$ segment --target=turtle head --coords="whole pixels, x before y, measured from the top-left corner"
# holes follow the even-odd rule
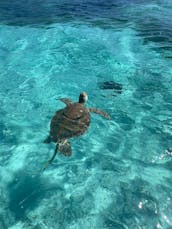
[[[83,103],[87,102],[88,98],[88,96],[86,92],[82,92],[79,97],[79,103]]]

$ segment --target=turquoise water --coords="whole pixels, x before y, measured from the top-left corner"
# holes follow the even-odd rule
[[[19,1],[1,1],[0,7],[0,146],[0,229],[8,228],[13,229],[45,229],[49,228],[64,229],[172,229],[172,138],[171,134],[172,128],[171,110],[172,92],[171,88],[172,62],[172,6],[170,0],[148,1],[112,1],[108,2],[100,1],[75,1],[71,3],[67,1],[36,1]],[[105,110],[112,116],[112,120],[106,120],[92,113],[92,120],[89,130],[82,136],[71,140],[73,153],[70,159],[58,154],[51,166],[42,173],[40,171],[44,164],[52,155],[55,147],[54,143],[47,145],[42,143],[48,133],[50,120],[55,111],[65,106],[61,102],[56,100],[57,97],[68,97],[76,101],[81,91],[86,91],[89,96],[87,107],[97,107]],[[113,81],[123,85],[122,94],[115,94],[110,90],[103,90],[99,88],[99,82]]]

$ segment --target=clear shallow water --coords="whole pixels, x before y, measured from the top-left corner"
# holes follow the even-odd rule
[[[88,229],[155,228],[172,228],[172,191],[171,184],[172,179],[171,170],[172,166],[171,155],[171,75],[172,71],[171,50],[171,18],[172,14],[170,1],[113,1],[106,3],[102,1],[75,1],[71,4],[66,1],[29,1],[26,6],[24,1],[15,1],[11,2],[1,1],[0,6],[0,105],[0,180],[0,228],[42,228]],[[56,97],[69,97],[76,101],[79,93],[84,90],[89,94],[88,106],[102,108],[111,114],[113,120],[109,121],[92,114],[92,122],[88,132],[84,135],[72,140],[73,156],[68,158],[58,155],[52,165],[43,174],[39,172],[47,159],[52,155],[55,146],[42,143],[48,132],[50,120],[55,111],[64,105],[57,101]],[[97,83],[113,80],[123,85],[123,93],[112,96],[110,91],[100,90]]]

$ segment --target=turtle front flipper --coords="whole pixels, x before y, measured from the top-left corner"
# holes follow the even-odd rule
[[[95,108],[89,108],[89,110],[88,108],[89,112],[95,113],[100,115],[108,119],[111,119],[110,115],[106,112],[102,110]]]
[[[59,100],[67,105],[67,106],[73,103],[74,102],[70,99],[66,98],[56,98]]]
[[[61,140],[58,145],[58,151],[59,151],[65,156],[69,156],[67,157],[71,156],[72,152],[72,150],[70,142],[66,139],[67,140]]]

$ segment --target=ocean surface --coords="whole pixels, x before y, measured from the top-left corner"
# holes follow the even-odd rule
[[[172,224],[172,0],[166,0],[56,0],[0,0],[0,7],[0,229],[172,229]],[[89,99],[86,107],[96,107],[104,110],[110,114],[113,119],[107,120],[95,114],[91,114],[91,125],[85,134],[71,140],[73,152],[71,158],[58,154],[52,164],[43,172],[41,171],[45,163],[53,154],[55,147],[55,143],[47,144],[42,143],[48,134],[50,121],[56,110],[63,108],[64,104],[56,99],[66,97],[77,102],[80,91],[87,91]],[[100,85],[108,85],[108,81],[122,85],[122,89],[119,94],[113,89],[103,89]]]

